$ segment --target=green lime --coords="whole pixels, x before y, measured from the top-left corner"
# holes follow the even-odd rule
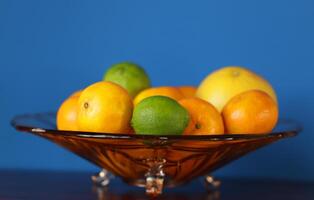
[[[189,115],[187,111],[178,103],[174,100],[168,97],[162,96],[153,96],[144,99],[134,107],[133,116],[131,122],[136,134],[149,135],[181,135],[187,126],[189,122]]]
[[[129,62],[123,62],[111,66],[106,72],[104,76],[103,80],[113,82],[121,86],[126,89],[133,98],[141,91],[145,89],[150,87],[150,80],[144,69],[140,66],[136,64]]]

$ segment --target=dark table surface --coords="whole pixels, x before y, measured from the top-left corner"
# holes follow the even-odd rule
[[[92,184],[90,177],[91,173],[87,172],[66,172],[44,171],[24,171],[2,170],[0,173],[0,200],[24,199],[57,200],[61,199],[68,200],[76,199],[79,200],[99,199],[104,200],[149,199],[145,196],[144,189],[126,185],[118,178],[112,180],[108,188],[98,188]],[[205,189],[203,180],[199,179],[181,187],[165,189],[164,193],[157,199],[185,200],[194,199],[192,200],[201,199],[211,200],[218,199],[231,199],[235,200],[239,199],[243,200],[250,199],[283,199],[287,200],[292,199],[301,200],[314,199],[314,183],[306,182],[297,182],[278,180],[244,179],[232,179],[222,178],[222,184],[219,190],[215,192],[208,193]]]

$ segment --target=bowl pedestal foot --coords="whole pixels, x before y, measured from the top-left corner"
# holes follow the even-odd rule
[[[155,163],[150,163],[152,164],[151,167],[147,173],[145,174],[146,180],[145,186],[146,190],[146,194],[154,197],[160,195],[162,192],[164,184],[164,181],[165,175],[162,168],[163,168],[163,162],[153,162]]]
[[[216,200],[220,199],[220,193],[219,189],[221,185],[221,181],[216,179],[212,176],[210,175],[208,175],[204,177],[205,185],[205,187],[210,197],[210,199],[214,200],[218,199]]]
[[[211,175],[206,175],[204,178],[205,182],[205,186],[208,191],[213,191],[218,190],[221,184],[221,181],[215,178]]]
[[[110,180],[112,177],[112,176],[107,170],[103,169],[100,172],[92,176],[91,178],[94,184],[98,186],[104,187],[109,185],[110,181]]]

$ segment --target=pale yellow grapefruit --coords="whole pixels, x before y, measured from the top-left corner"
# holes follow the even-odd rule
[[[223,108],[231,98],[240,93],[250,90],[260,90],[266,92],[277,104],[277,99],[276,94],[269,82],[262,77],[251,71],[243,67],[235,66],[228,66],[215,71],[207,76],[201,83],[196,92],[196,96],[207,101],[216,107],[219,112],[221,112]]]

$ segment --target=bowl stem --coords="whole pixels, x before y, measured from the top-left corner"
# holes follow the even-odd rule
[[[163,171],[163,164],[166,162],[163,160],[159,161],[154,160],[149,163],[150,167],[148,171],[145,175],[146,179],[146,186],[145,184],[146,190],[146,194],[154,197],[160,195],[162,192],[164,184],[164,181],[165,175]]]

